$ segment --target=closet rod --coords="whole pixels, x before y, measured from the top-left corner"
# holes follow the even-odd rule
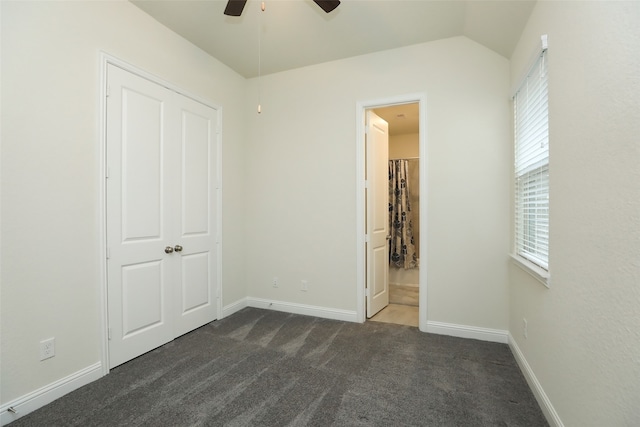
[[[419,157],[408,157],[404,158],[389,158],[389,160],[418,160],[421,158]]]

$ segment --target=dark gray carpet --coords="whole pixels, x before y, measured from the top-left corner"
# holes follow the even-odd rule
[[[11,426],[388,426],[547,426],[546,422],[507,345],[422,333],[411,327],[373,322],[358,324],[250,308],[246,308],[228,318],[211,323],[172,342],[112,370],[110,374],[14,422]]]

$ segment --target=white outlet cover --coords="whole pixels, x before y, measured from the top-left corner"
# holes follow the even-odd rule
[[[50,338],[40,342],[40,361],[45,360],[51,358],[55,356],[55,338]]]

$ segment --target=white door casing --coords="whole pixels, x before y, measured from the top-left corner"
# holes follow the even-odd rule
[[[426,194],[428,194],[427,165],[428,152],[427,135],[427,93],[419,92],[357,102],[355,111],[356,149],[356,188],[363,190],[357,192],[355,202],[357,215],[355,231],[356,235],[356,282],[357,308],[356,317],[358,322],[364,322],[367,318],[367,277],[367,263],[366,230],[367,223],[366,214],[367,204],[366,197],[366,179],[365,172],[367,168],[365,155],[366,137],[366,112],[371,109],[409,103],[419,103],[419,146],[420,168],[420,230],[421,266],[419,274],[419,327],[420,331],[426,332],[428,323],[427,308],[428,304],[427,249],[428,223],[427,218],[428,206]]]
[[[109,93],[106,112],[106,147],[108,180],[106,192],[107,287],[109,334],[109,366],[114,367],[217,318],[216,289],[216,173],[216,110],[110,64],[107,70]]]
[[[366,235],[366,256],[367,318],[370,318],[389,304],[388,270],[389,266],[388,249],[389,226],[388,173],[388,156],[389,144],[388,123],[369,109],[366,113],[366,134],[365,138],[366,150]]]

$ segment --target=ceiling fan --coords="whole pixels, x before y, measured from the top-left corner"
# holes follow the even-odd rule
[[[247,1],[248,0],[229,0],[224,11],[224,14],[230,16],[240,16]],[[327,13],[332,11],[340,4],[340,0],[312,0]]]

